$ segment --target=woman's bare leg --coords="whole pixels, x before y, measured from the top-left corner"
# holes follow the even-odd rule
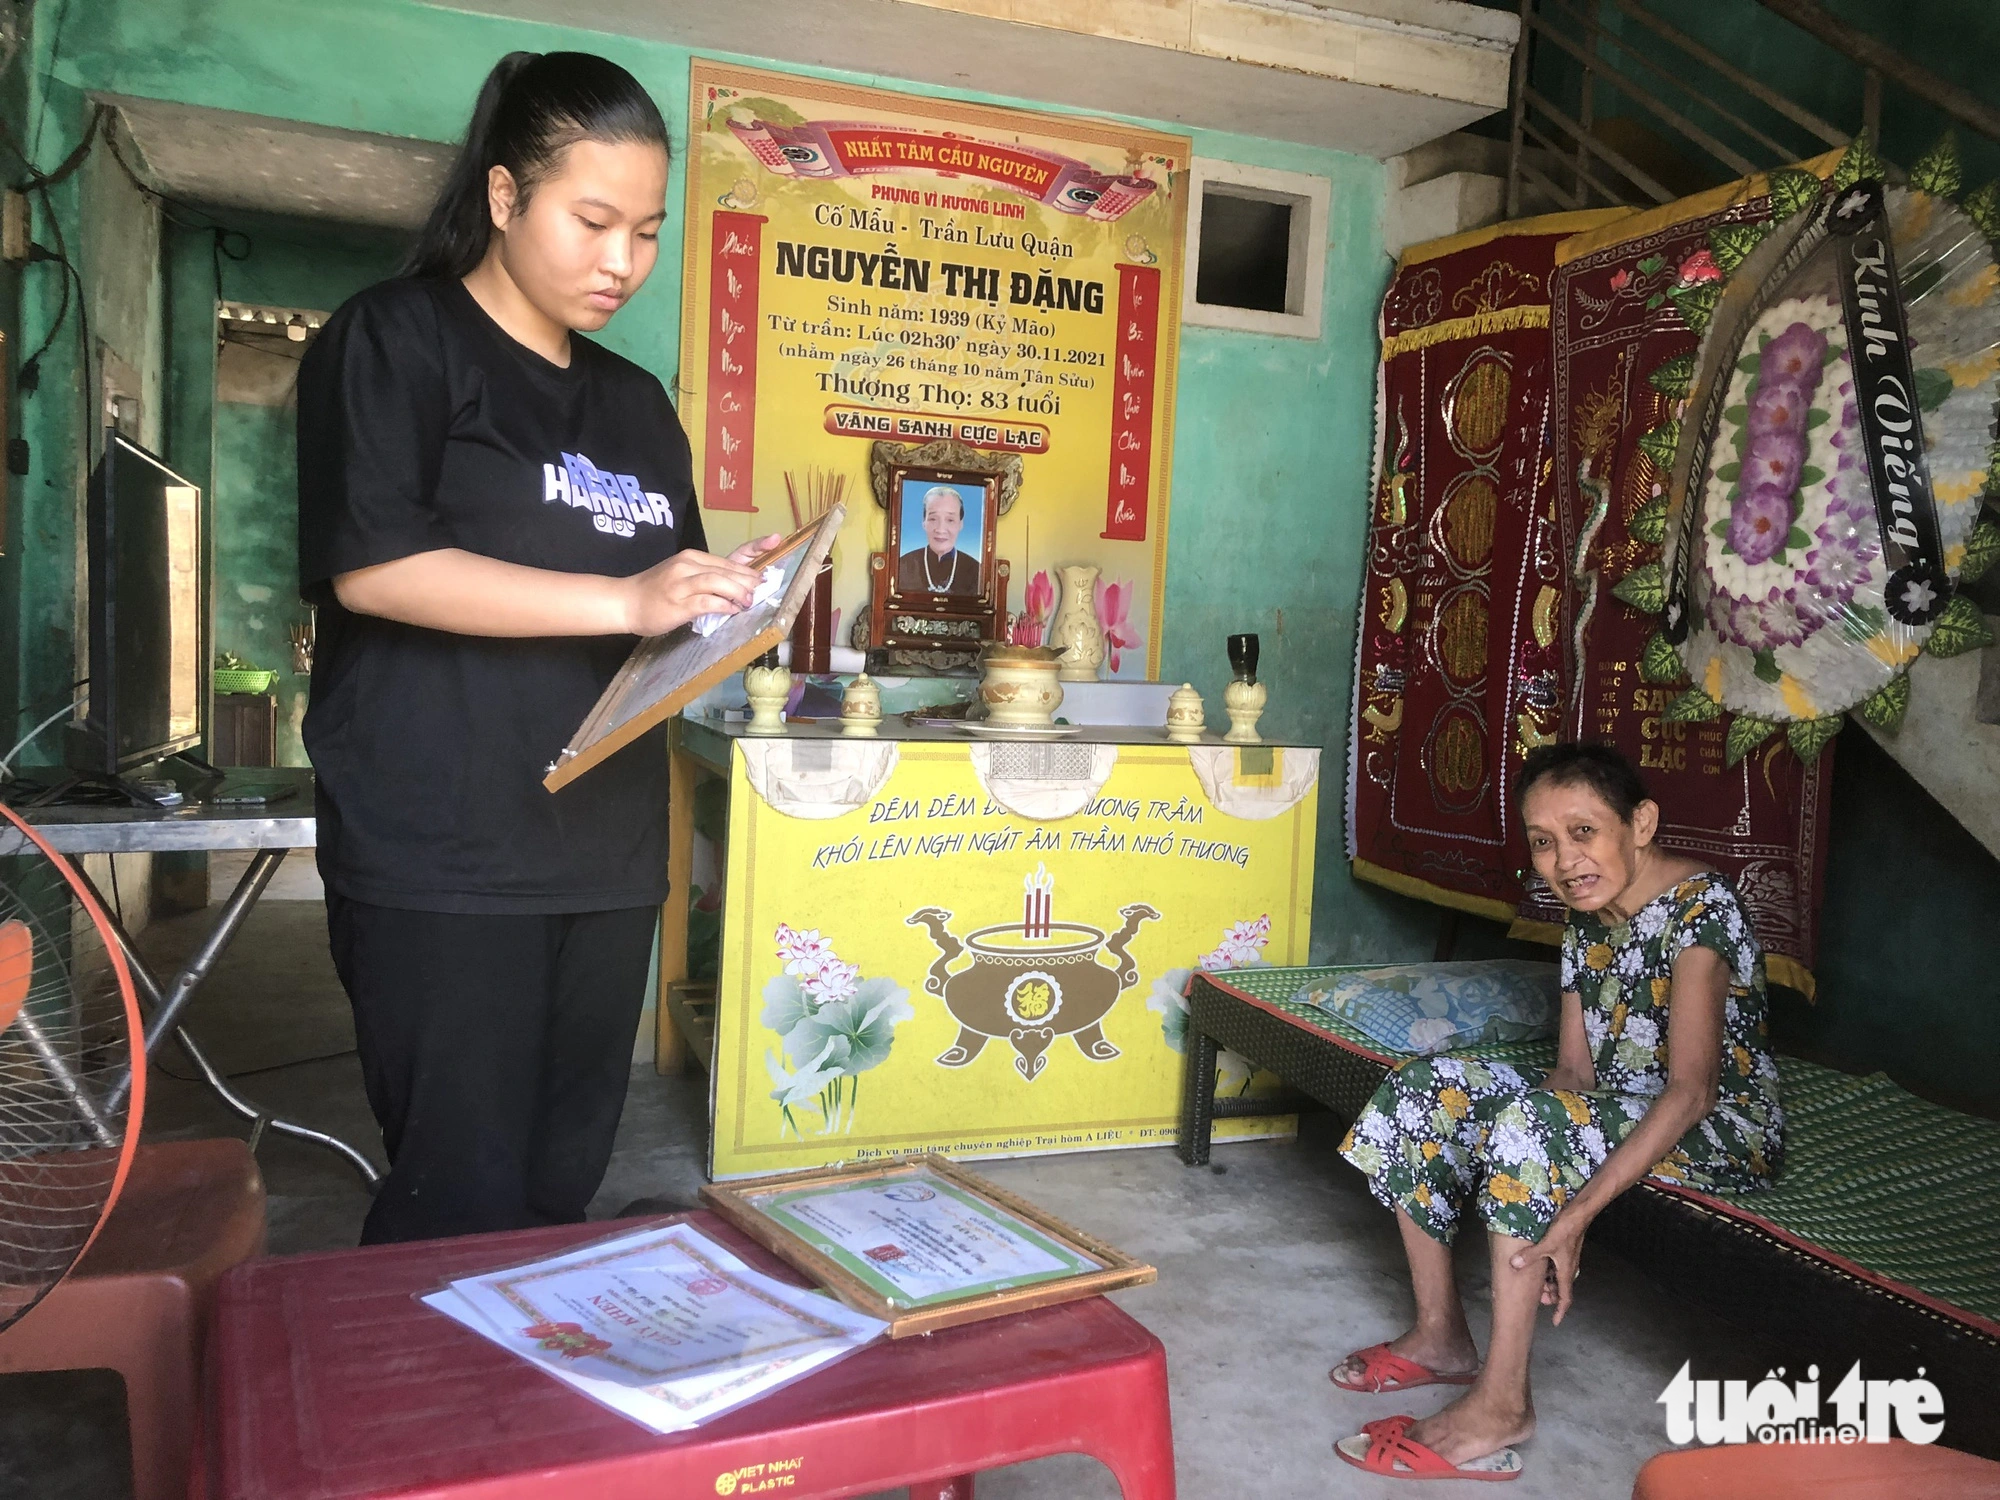
[[[1439,1373],[1464,1373],[1478,1368],[1479,1360],[1454,1279],[1451,1249],[1426,1233],[1400,1208],[1395,1215],[1409,1266],[1416,1307],[1416,1320],[1412,1328],[1390,1343],[1391,1351]],[[1360,1364],[1346,1360],[1334,1373],[1344,1379],[1359,1379]]]
[[[1478,1378],[1462,1398],[1411,1427],[1409,1436],[1457,1465],[1529,1438],[1535,1425],[1528,1362],[1541,1301],[1545,1261],[1536,1260],[1527,1269],[1515,1270],[1510,1260],[1527,1242],[1495,1232],[1489,1235],[1492,1267],[1492,1326],[1486,1362]]]

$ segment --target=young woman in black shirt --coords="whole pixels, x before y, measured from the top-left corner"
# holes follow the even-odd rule
[[[588,339],[641,287],[656,260],[668,175],[667,130],[652,100],[624,68],[586,53],[511,54],[486,79],[461,151],[402,276],[357,294],[330,319],[300,368],[299,423],[300,579],[321,613],[305,741],[318,775],[318,849],[334,960],[353,1007],[366,1088],[392,1165],[364,1227],[364,1244],[579,1220],[605,1173],[622,1104],[666,866],[666,757],[660,736],[647,736],[554,795],[540,781],[639,637],[663,633],[702,613],[741,609],[757,581],[745,563],[770,537],[721,558],[706,552],[687,441],[658,378]]]

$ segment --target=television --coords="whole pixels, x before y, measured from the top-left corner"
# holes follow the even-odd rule
[[[204,548],[201,491],[119,430],[106,428],[102,456],[89,481],[86,512],[88,568],[88,711],[81,734],[70,739],[72,768],[108,778],[199,744],[203,736],[205,681],[203,597]]]

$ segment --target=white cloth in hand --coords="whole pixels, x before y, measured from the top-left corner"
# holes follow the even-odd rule
[[[783,586],[785,571],[781,565],[773,564],[763,570],[762,581],[757,585],[747,609],[754,609],[767,603],[778,595]],[[697,617],[691,622],[695,635],[708,637],[726,621],[736,616],[731,612],[711,612]]]

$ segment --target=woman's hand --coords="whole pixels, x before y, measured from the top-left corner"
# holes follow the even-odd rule
[[[1589,1222],[1587,1217],[1567,1208],[1559,1213],[1540,1241],[1515,1253],[1510,1262],[1517,1271],[1531,1269],[1538,1261],[1543,1265],[1545,1280],[1541,1296],[1542,1304],[1555,1306],[1553,1323],[1559,1325],[1571,1305],[1573,1285],[1579,1270],[1582,1244]]]
[[[734,549],[728,556],[729,561],[747,566],[784,540],[783,534],[775,532],[751,540]]]
[[[626,632],[643,637],[662,635],[706,613],[736,614],[750,603],[761,575],[744,564],[758,553],[759,543],[753,542],[739,548],[727,558],[696,550],[683,550],[652,568],[624,580]]]
[[[458,634],[501,638],[662,634],[709,612],[736,613],[749,604],[761,575],[746,564],[783,538],[774,534],[745,543],[726,558],[686,549],[646,572],[623,578],[532,568],[450,548],[420,553],[337,575],[331,580],[336,599],[350,611]]]

